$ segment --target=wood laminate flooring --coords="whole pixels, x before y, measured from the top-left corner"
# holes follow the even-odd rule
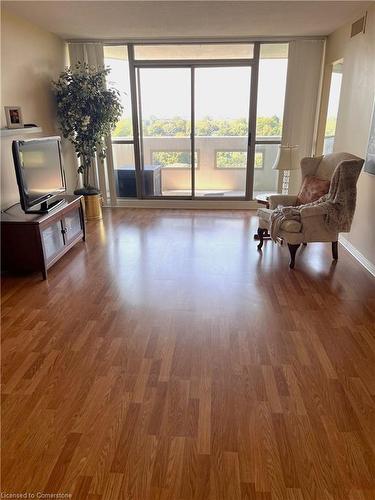
[[[375,280],[340,245],[338,265],[332,264],[330,244],[310,244],[298,253],[294,272],[288,268],[288,251],[267,241],[261,254],[252,238],[258,224],[254,212],[141,210],[119,208],[105,211],[103,222],[89,222],[87,242],[79,244],[50,269],[47,283],[37,274],[2,278],[2,492],[70,494],[74,500],[145,499],[375,500]]]

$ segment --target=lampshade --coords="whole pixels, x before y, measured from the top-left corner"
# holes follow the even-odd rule
[[[274,170],[293,170],[298,169],[300,165],[298,155],[299,146],[286,146],[280,145],[277,157],[273,167]]]

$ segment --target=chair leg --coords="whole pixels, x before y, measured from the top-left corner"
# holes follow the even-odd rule
[[[333,260],[338,260],[338,241],[334,241],[336,242],[332,242],[332,254]]]
[[[263,245],[264,239],[263,240],[264,232],[265,230],[259,227],[258,228],[257,232],[259,239],[259,244],[257,246],[258,250],[261,250]]]
[[[295,256],[298,249],[300,245],[298,244],[289,244],[288,242],[288,246],[290,254],[290,260],[289,267],[292,269],[294,269],[295,261]]]

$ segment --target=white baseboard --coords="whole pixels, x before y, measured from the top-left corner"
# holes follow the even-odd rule
[[[339,241],[346,249],[348,251],[355,257],[362,266],[374,276],[375,276],[375,265],[371,262],[360,252],[345,238],[343,236],[339,236]]]

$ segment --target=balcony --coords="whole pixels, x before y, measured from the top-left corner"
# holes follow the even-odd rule
[[[207,196],[240,197],[245,195],[247,136],[200,136],[195,138],[195,196]],[[160,166],[161,179],[161,196],[191,196],[190,139],[186,137],[153,136],[143,138],[143,157],[145,166]],[[274,141],[281,141],[281,136],[257,137],[257,141],[265,142],[256,146],[254,177],[254,198],[258,193],[277,191],[277,172],[272,169],[278,150],[278,145]],[[135,169],[133,145],[123,143],[126,138],[113,138],[113,147],[115,171],[121,169]]]

